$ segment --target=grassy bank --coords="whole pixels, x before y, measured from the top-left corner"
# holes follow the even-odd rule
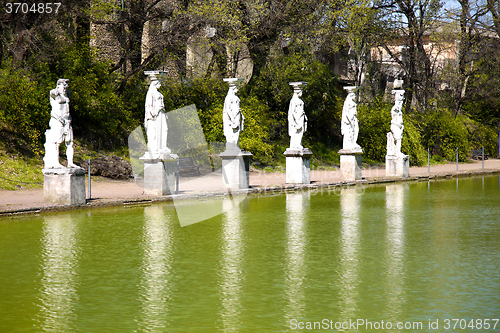
[[[43,175],[41,171],[43,167],[43,161],[39,158],[29,158],[19,155],[10,155],[2,151],[0,154],[0,188],[10,190],[32,188],[43,186]]]

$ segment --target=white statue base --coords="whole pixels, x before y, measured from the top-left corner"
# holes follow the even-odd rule
[[[362,170],[361,172],[362,164],[362,158],[363,150],[359,149],[343,149],[339,150],[340,158],[340,165],[341,181],[351,181],[360,180],[362,177]]]
[[[287,148],[284,154],[286,157],[286,184],[310,184],[310,160],[312,153],[309,149],[305,148],[299,149]]]
[[[175,173],[178,157],[176,154],[152,154],[146,153],[143,157],[139,158],[144,162],[144,195],[158,195],[158,196],[174,194],[175,192],[175,182],[176,180]]]
[[[61,168],[44,168],[42,171],[44,175],[44,186],[43,190],[45,202],[59,203],[69,205],[81,205],[86,204],[85,177],[85,170],[82,168],[69,168],[63,167]]]
[[[385,160],[386,158],[386,177],[398,177],[409,178],[409,155],[386,155]]]
[[[249,188],[249,163],[252,153],[240,150],[229,150],[225,149],[227,150],[218,155],[222,160],[222,175],[224,183],[228,189],[233,190],[244,189]]]

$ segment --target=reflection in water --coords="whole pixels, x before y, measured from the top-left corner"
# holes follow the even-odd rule
[[[305,249],[307,242],[305,227],[305,222],[307,213],[305,208],[308,204],[310,199],[310,192],[300,192],[296,193],[290,193],[286,194],[286,209],[288,218],[287,229],[287,236],[286,263],[287,271],[285,276],[286,280],[286,293],[288,297],[288,308],[287,315],[289,319],[299,318],[304,316],[304,303],[305,298],[303,285],[306,271],[305,262]]]
[[[243,200],[247,198],[247,194],[230,194],[223,197],[208,197],[202,200],[198,199],[193,201],[180,198],[174,197],[174,202],[178,219],[181,226],[186,226],[206,220],[218,215],[226,212],[242,202]],[[227,203],[231,201],[231,204]]]
[[[40,331],[47,332],[67,332],[74,331],[73,326],[74,316],[74,304],[77,300],[75,282],[75,268],[77,259],[75,245],[75,226],[72,222],[69,215],[56,215],[44,218],[42,242],[42,274],[40,304],[41,302],[40,321]]]
[[[403,265],[405,237],[404,230],[404,220],[403,216],[404,210],[404,195],[405,189],[403,184],[386,185],[386,210],[387,232],[386,237],[387,243],[386,264],[387,279],[386,283],[387,289],[385,293],[392,296],[388,298],[388,315],[391,320],[398,320],[397,316],[404,304],[404,269]]]
[[[221,245],[222,261],[222,265],[220,274],[221,278],[221,293],[222,311],[221,316],[225,332],[238,331],[237,328],[240,322],[241,305],[240,302],[242,278],[241,276],[242,266],[242,234],[239,201],[227,196],[223,201],[224,221],[223,232]]]
[[[340,298],[341,318],[353,318],[357,308],[359,277],[359,266],[358,268],[360,240],[359,229],[359,202],[361,195],[356,188],[346,188],[341,190],[340,205],[341,203],[341,229],[340,252],[340,280],[342,284],[342,288],[340,294]]]
[[[172,251],[172,231],[169,225],[167,216],[163,210],[163,206],[159,205],[155,205],[144,208],[145,223],[143,236],[144,256],[142,267],[142,278],[141,285],[143,289],[141,298],[142,302],[142,316],[138,323],[142,331],[148,331],[155,332],[159,330],[164,330],[167,326],[167,315],[169,310],[171,273]]]

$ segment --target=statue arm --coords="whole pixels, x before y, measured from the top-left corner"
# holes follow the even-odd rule
[[[159,110],[156,110],[155,106],[154,108],[154,98],[153,93],[149,92],[148,93],[146,97],[145,108],[145,121],[149,119],[151,119],[155,118],[158,114]]]
[[[295,112],[296,112],[296,105],[292,105],[290,106],[289,115],[289,120],[291,124],[291,125],[295,127],[296,123],[297,125],[297,120]]]
[[[153,117],[156,118],[161,110],[163,109],[159,108],[161,107],[155,106],[155,103],[153,99],[150,109],[151,110],[150,112]]]
[[[232,122],[231,112],[230,101],[228,101],[226,100],[224,104],[223,111],[223,116],[224,120],[225,120],[230,123]]]
[[[351,124],[352,122],[352,116],[351,116],[348,114],[346,114],[344,118],[343,116],[343,122],[346,124]]]
[[[240,109],[239,100],[236,100],[231,103],[228,114],[231,122],[231,126],[232,128],[236,128],[241,125],[242,121],[242,116],[243,116]]]
[[[355,101],[348,101],[344,106],[342,117],[344,123],[348,124],[352,123],[354,119],[356,116],[356,104],[353,102]]]
[[[288,122],[289,131],[294,125],[294,120],[293,109],[293,105],[291,101],[290,103],[288,113],[288,118],[287,116]]]
[[[57,91],[57,89],[53,89],[51,90],[50,91],[50,98],[54,99],[60,94]]]
[[[52,89],[50,92],[50,97],[51,99],[59,104],[63,104],[67,102],[66,101],[57,90],[58,89]]]
[[[52,89],[50,92],[50,103],[52,108],[50,113],[51,117],[62,123],[64,123],[61,115],[61,112],[59,104],[60,104],[57,98],[59,94],[56,89]]]
[[[162,94],[158,92],[159,96],[157,100],[159,105],[158,106],[158,112],[160,111],[164,111],[165,109],[164,103],[164,99]]]
[[[289,113],[289,120],[294,127],[296,127],[300,126],[300,121],[302,117],[305,117],[305,113],[303,109],[303,105],[301,103],[297,102],[296,103],[292,103],[290,104]]]

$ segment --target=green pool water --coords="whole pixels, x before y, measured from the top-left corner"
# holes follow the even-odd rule
[[[215,202],[228,211],[205,221],[181,227],[174,203],[139,207],[96,209],[0,219],[0,332],[335,332],[339,331],[360,332],[500,332],[500,323],[493,328],[500,315],[500,181],[497,175],[429,182],[405,183],[278,194],[249,196],[235,206],[229,198]],[[183,203],[183,210],[204,210],[212,203],[206,200],[203,205]]]

